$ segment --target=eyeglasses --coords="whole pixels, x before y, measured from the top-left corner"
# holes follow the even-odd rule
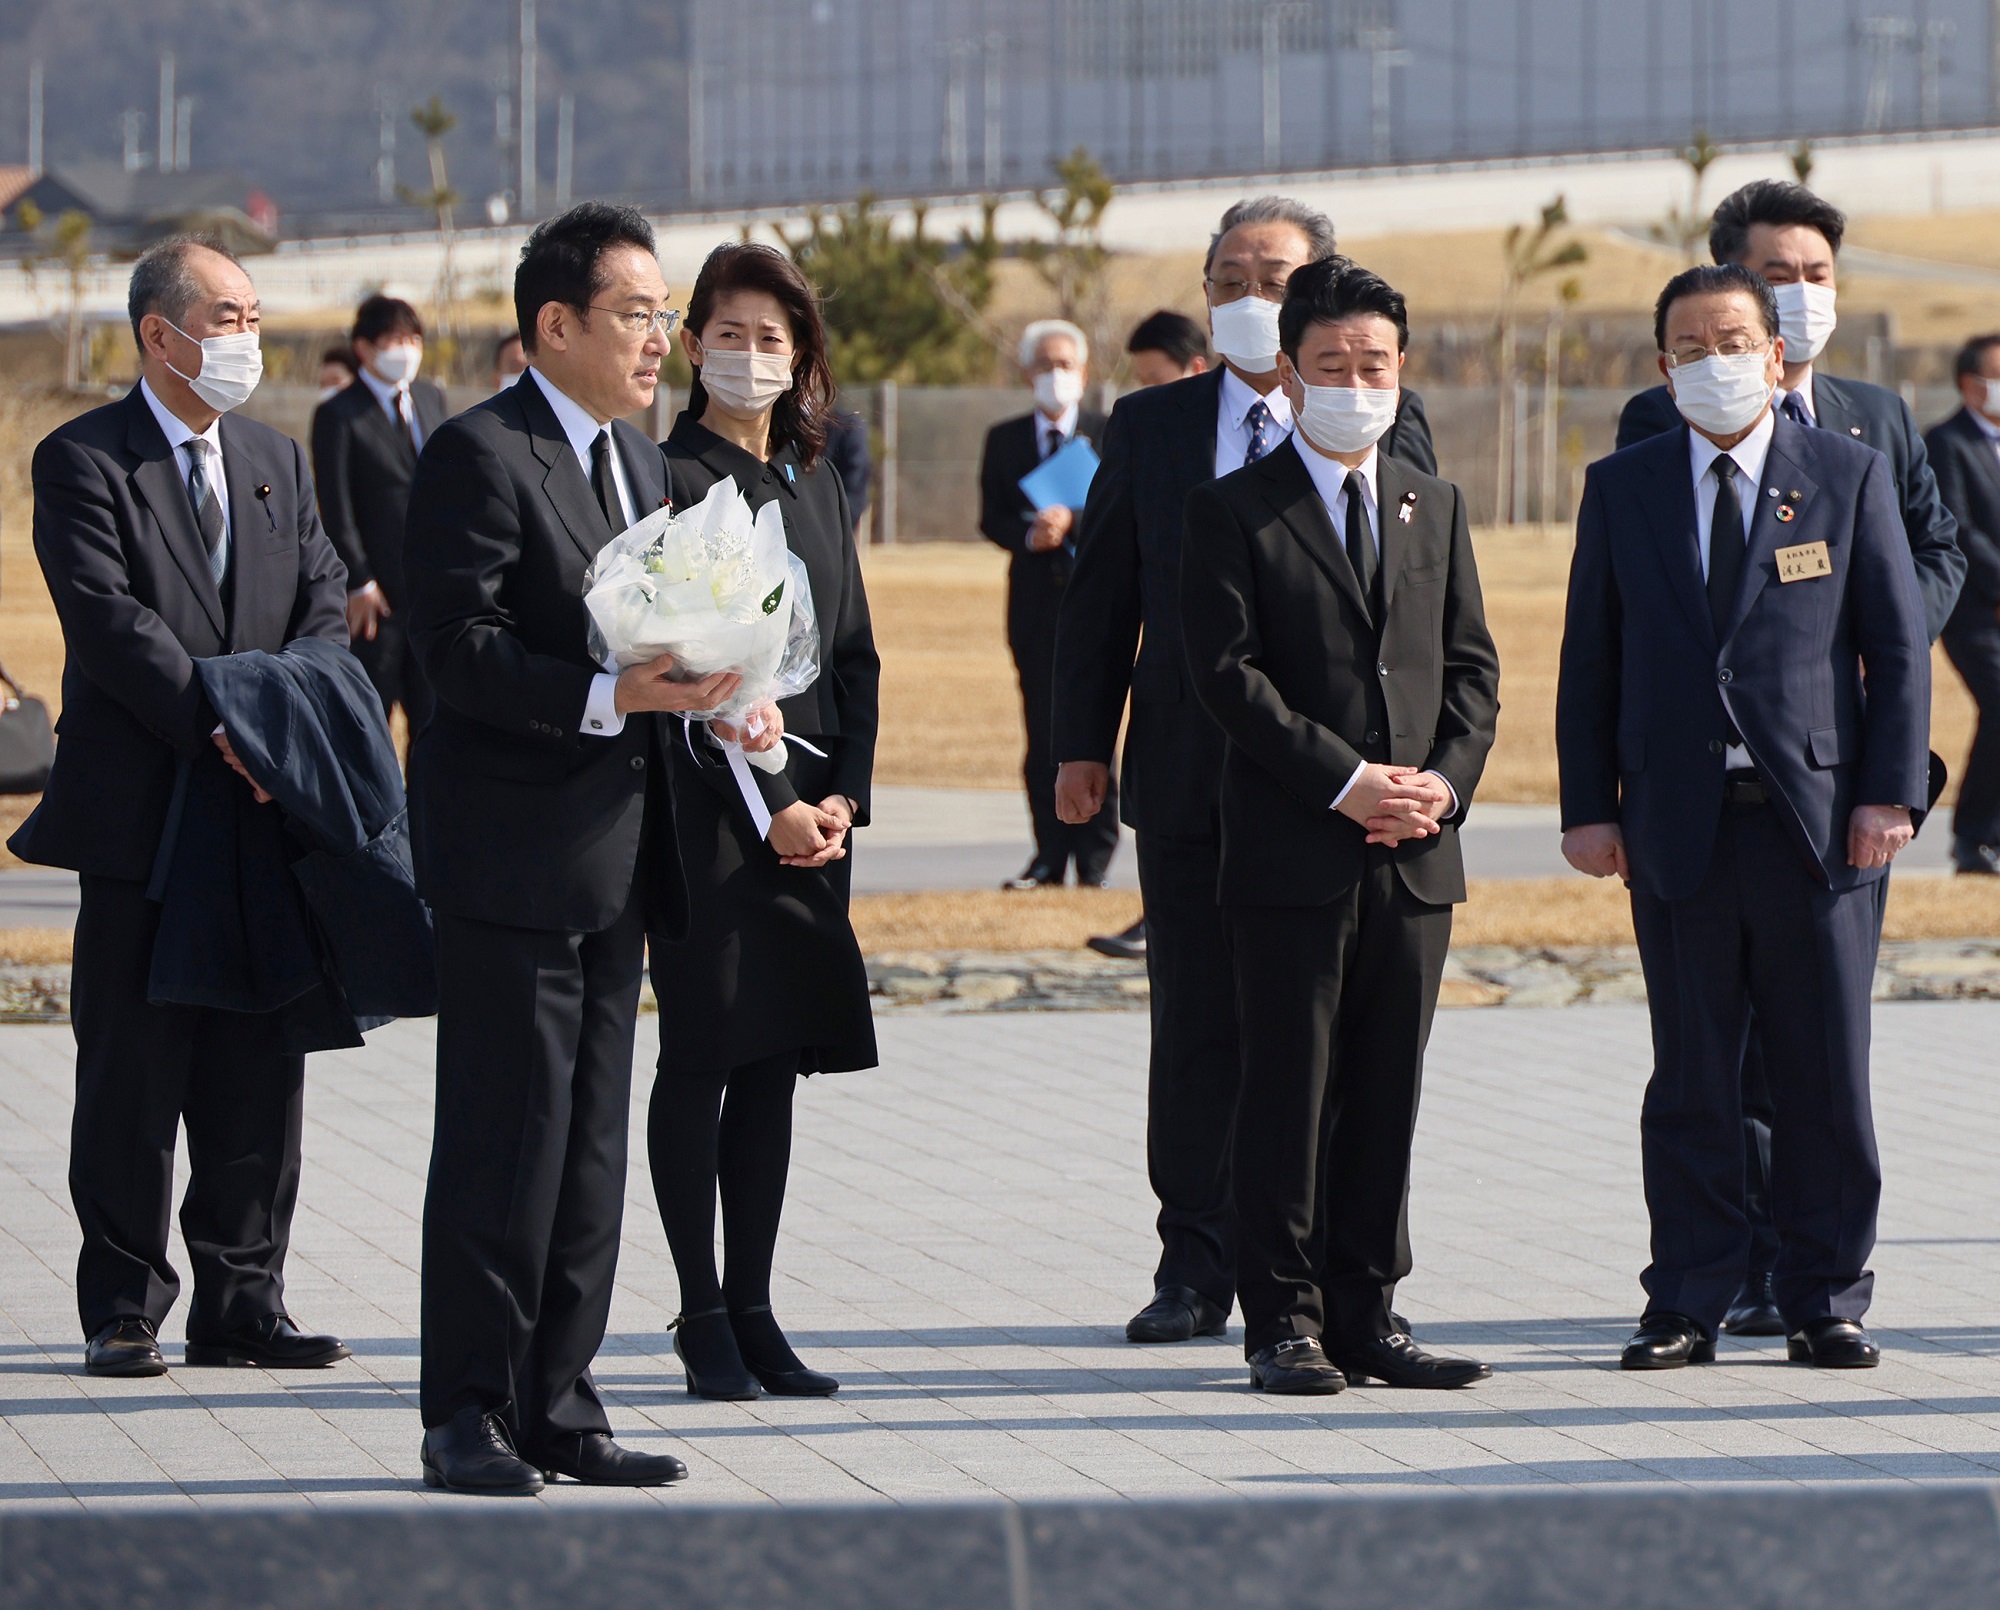
[[[1266,280],[1220,279],[1205,277],[1204,282],[1219,305],[1239,300],[1248,295],[1254,295],[1267,301],[1282,302],[1286,291],[1287,280]]]
[[[630,335],[645,338],[655,334],[669,334],[678,327],[681,316],[680,309],[618,310],[595,304],[586,304],[591,310],[604,311]]]
[[[1711,356],[1734,358],[1745,356],[1768,349],[1769,340],[1753,341],[1746,338],[1731,338],[1712,348],[1690,343],[1671,348],[1666,353],[1669,365],[1676,368],[1693,365]]]

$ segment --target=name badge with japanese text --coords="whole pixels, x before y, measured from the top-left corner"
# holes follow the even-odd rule
[[[1812,543],[1778,549],[1775,554],[1779,578],[1782,584],[1831,575],[1832,569],[1827,545],[1823,540]]]

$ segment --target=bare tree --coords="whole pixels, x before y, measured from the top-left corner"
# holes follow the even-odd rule
[[[1655,239],[1674,246],[1690,266],[1696,262],[1700,245],[1706,241],[1711,222],[1703,201],[1703,187],[1706,173],[1724,153],[1712,140],[1705,129],[1697,129],[1691,143],[1678,153],[1691,175],[1688,209],[1670,208],[1664,222],[1653,226],[1652,233]],[[1807,159],[1809,172],[1810,157],[1808,148]]]
[[[1589,258],[1587,248],[1577,239],[1564,237],[1569,228],[1564,196],[1560,194],[1541,210],[1538,223],[1532,228],[1517,224],[1509,228],[1503,242],[1504,281],[1497,328],[1498,430],[1496,518],[1511,524],[1515,501],[1513,468],[1516,446],[1517,322],[1521,292],[1529,283],[1559,269],[1583,263]],[[1565,291],[1565,300],[1575,299]]]
[[[408,203],[434,212],[441,243],[440,270],[434,294],[437,339],[432,343],[442,371],[454,365],[461,345],[457,287],[455,271],[455,207],[461,197],[450,185],[443,140],[456,125],[456,118],[434,93],[425,105],[411,109],[411,122],[425,138],[431,184],[426,192],[398,186],[400,196]]]
[[[65,343],[64,384],[72,390],[84,386],[90,367],[83,311],[87,278],[95,254],[91,240],[91,219],[78,209],[67,209],[51,221],[31,202],[23,201],[15,211],[17,227],[37,240],[37,249],[21,258],[21,267],[33,283],[38,267],[60,268],[65,278],[66,303],[61,328]]]

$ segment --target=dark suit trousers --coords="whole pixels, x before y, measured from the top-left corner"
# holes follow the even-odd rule
[[[1009,582],[1008,636],[1022,696],[1026,744],[1024,782],[1033,824],[1036,864],[1050,868],[1059,879],[1073,859],[1079,882],[1101,882],[1117,847],[1119,818],[1115,778],[1100,810],[1089,822],[1074,826],[1061,822],[1055,811],[1056,761],[1052,750],[1053,684],[1056,624],[1063,588],[1047,573],[1038,573]]]
[[[1229,908],[1242,1030],[1243,1086],[1236,1119],[1234,1170],[1239,1242],[1238,1273],[1247,1355],[1295,1336],[1356,1340],[1390,1335],[1394,1287],[1413,1267],[1407,1228],[1407,1197],[1422,1064],[1449,945],[1453,909],[1421,902],[1407,891],[1386,848],[1371,847],[1365,873],[1355,886],[1324,906]]]
[[[1634,889],[1634,922],[1651,1006],[1655,1063],[1642,1108],[1642,1157],[1652,1233],[1652,1262],[1642,1276],[1649,1314],[1678,1313],[1713,1333],[1748,1270],[1752,1236],[1745,1212],[1745,1131],[1741,1067],[1752,1011],[1758,1023],[1771,1110],[1770,1201],[1780,1245],[1774,1269],[1777,1301],[1790,1329],[1829,1315],[1859,1320],[1868,1309],[1873,1276],[1863,1267],[1873,1244],[1881,1183],[1869,1095],[1870,1000],[1882,909],[1876,884],[1834,893],[1818,881],[1770,807],[1726,807],[1709,871],[1694,895],[1671,903]]]
[[[1236,1000],[1229,931],[1216,898],[1220,843],[1212,839],[1181,839],[1143,831],[1136,836],[1137,863],[1146,917],[1151,1023],[1147,1149],[1150,1184],[1160,1205],[1157,1226],[1163,1249],[1154,1285],[1189,1287],[1228,1310],[1236,1290],[1236,1229],[1230,1178],[1231,1137],[1241,1082]]]
[[[597,933],[518,930],[439,914],[436,921],[440,997],[436,1116],[423,1231],[421,1412],[428,1428],[471,1406],[503,1414],[524,1449],[533,1450],[547,1434],[610,1429],[589,1370],[607,1327],[622,1221],[634,1031],[644,958],[643,879],[636,879],[632,901],[616,925]]]
[[[399,614],[379,620],[375,639],[355,639],[349,647],[362,664],[383,705],[385,719],[399,703],[403,706],[412,740],[426,725],[434,709],[434,695],[417,656],[409,647],[406,624]]]
[[[1961,779],[1954,819],[1954,843],[1961,865],[1970,861],[1978,845],[2000,847],[2000,622],[1984,611],[1986,617],[1966,624],[1954,619],[1940,639],[1949,658],[1966,683],[1978,707],[1979,721]]]
[[[282,1271],[299,1186],[304,1062],[281,1051],[277,1015],[147,1004],[147,984],[160,911],[136,881],[84,876],[75,933],[71,1009],[77,1056],[69,1181],[83,1241],[77,1269],[79,1313],[86,1338],[120,1317],[144,1317],[159,1326],[180,1289],[167,1255],[177,1127],[186,1124],[191,1179],[180,1210],[194,1286],[186,1331],[193,1340],[213,1339],[284,1308]]]

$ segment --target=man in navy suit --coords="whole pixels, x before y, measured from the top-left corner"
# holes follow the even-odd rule
[[[1685,425],[1592,465],[1580,514],[1562,654],[1557,719],[1565,856],[1578,870],[1627,882],[1653,1017],[1655,1063],[1642,1114],[1642,1151],[1653,1242],[1645,1314],[1621,1361],[1627,1369],[1671,1368],[1713,1359],[1715,1334],[1749,1267],[1741,1069],[1752,1012],[1761,1027],[1772,1106],[1772,1207],[1779,1243],[1773,1286],[1794,1362],[1869,1368],[1880,1356],[1863,1328],[1880,1182],[1868,1092],[1870,995],[1879,936],[1878,885],[1927,801],[1929,662],[1922,601],[1886,458],[1851,438],[1779,417],[1773,407],[1786,356],[1776,297],[1756,273],[1731,264],[1690,269],[1667,284],[1655,312],[1661,367]]]

